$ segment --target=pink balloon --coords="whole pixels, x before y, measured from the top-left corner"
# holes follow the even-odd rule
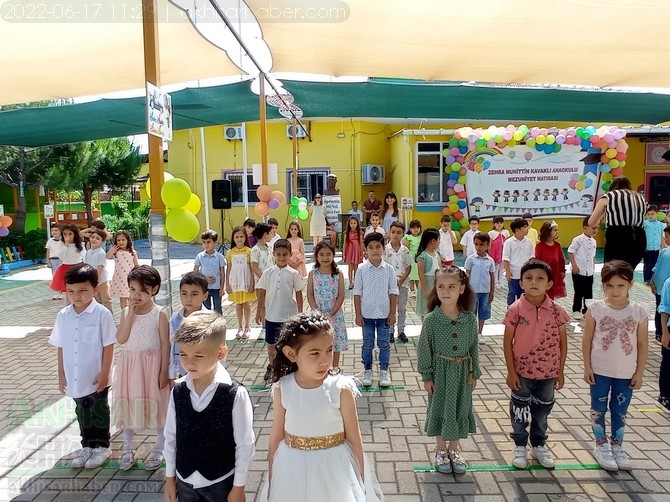
[[[535,127],[531,129],[530,134],[530,135],[532,138],[536,138],[539,134],[539,128]]]
[[[455,187],[453,187],[456,192],[460,192],[463,191],[464,188],[462,184],[458,183],[453,186]]]
[[[454,147],[450,149],[452,156],[456,156],[460,153],[459,148],[455,147]]]
[[[268,201],[268,205],[270,209],[275,209],[279,208],[280,204],[280,201],[274,198],[273,198]]]
[[[621,161],[626,160],[627,156],[628,155],[624,152],[618,152],[615,158],[619,161]]]
[[[563,135],[560,134],[556,136],[555,142],[560,145],[566,143],[566,137]]]

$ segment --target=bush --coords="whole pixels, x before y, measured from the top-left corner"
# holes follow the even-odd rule
[[[146,202],[139,207],[132,210],[128,210],[128,204],[118,197],[113,197],[112,204],[113,215],[104,215],[100,218],[105,224],[109,232],[113,233],[121,229],[128,231],[131,235],[132,239],[135,240],[148,237],[148,218],[150,210],[150,201]]]
[[[24,258],[34,261],[40,260],[45,257],[45,245],[48,238],[47,230],[43,229],[35,229],[25,233],[10,231],[9,235],[5,237],[0,237],[0,248],[20,246],[23,250]]]

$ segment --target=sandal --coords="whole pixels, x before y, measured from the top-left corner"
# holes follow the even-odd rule
[[[241,327],[239,327],[235,336],[236,340],[237,338],[238,340],[243,338],[243,328]]]
[[[241,336],[241,339],[246,340],[250,338],[249,332],[250,334],[250,328],[246,327],[248,328],[244,328],[244,330]]]
[[[135,464],[137,460],[137,455],[135,451],[127,451],[123,452],[121,458],[119,462],[119,470],[126,471],[132,468]]]
[[[152,471],[156,470],[160,468],[163,462],[164,458],[161,452],[154,449],[150,454],[144,461],[143,466],[144,464],[144,469],[148,471]]]

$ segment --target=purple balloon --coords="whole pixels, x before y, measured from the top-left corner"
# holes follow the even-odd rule
[[[275,209],[279,208],[280,204],[280,201],[277,199],[273,198],[268,201],[268,205],[270,209]]]
[[[452,155],[448,155],[445,159],[446,164],[450,165],[451,164],[455,161],[455,157]]]
[[[455,185],[457,181],[458,180],[450,179],[447,181],[447,185],[449,188],[453,188],[454,184]]]
[[[3,228],[0,228],[0,237],[4,237],[8,235],[9,233],[9,229],[5,227],[1,227]]]

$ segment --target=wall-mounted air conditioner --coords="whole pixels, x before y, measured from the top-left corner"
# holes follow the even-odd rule
[[[239,126],[224,126],[224,136],[226,140],[244,140],[244,131],[243,127]]]
[[[296,133],[294,133],[294,129],[293,125],[287,125],[286,128],[286,136],[291,139],[295,136],[298,138],[305,138],[307,137],[307,133],[305,129],[305,128],[298,124],[297,126],[296,124]]]
[[[362,164],[362,184],[385,184],[385,166],[381,165],[367,164]]]

